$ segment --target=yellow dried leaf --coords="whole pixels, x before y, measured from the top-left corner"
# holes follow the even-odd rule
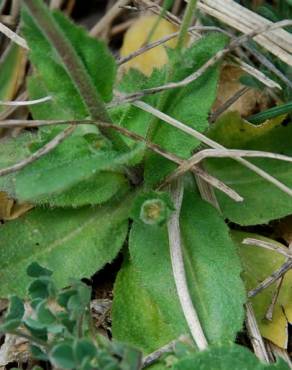
[[[120,53],[123,57],[128,55],[144,46],[149,36],[156,24],[159,16],[153,15],[147,15],[139,18],[128,30],[125,35],[122,47]],[[164,44],[156,47],[136,57],[123,65],[121,70],[126,71],[131,68],[135,68],[149,76],[152,72],[153,68],[160,68],[166,64],[168,60],[168,58],[165,46],[172,48],[176,46],[177,38],[170,40]],[[148,41],[151,42],[158,40],[179,30],[177,27],[164,19],[161,19],[158,25],[155,29],[151,37]]]
[[[0,192],[0,220],[13,220],[19,217],[25,213],[33,207],[30,203],[25,203],[19,204],[12,199],[8,197],[8,195],[4,192]]]
[[[235,95],[240,89],[244,87],[240,82],[240,77],[245,74],[239,67],[231,65],[225,65],[221,72],[218,90],[217,98],[215,103],[213,107],[213,112],[224,104],[227,100]],[[247,117],[251,115],[257,111],[261,111],[267,109],[268,105],[268,100],[267,96],[263,93],[255,89],[251,89],[243,95],[234,103],[226,111],[237,111],[243,117]]]

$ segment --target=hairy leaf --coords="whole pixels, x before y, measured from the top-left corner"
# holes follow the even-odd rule
[[[102,207],[85,207],[75,210],[58,209],[54,210],[44,209],[35,209],[25,216],[15,221],[9,222],[1,227],[0,254],[2,266],[0,273],[1,282],[0,289],[0,296],[5,296],[12,291],[23,295],[29,279],[26,274],[26,268],[32,261],[36,261],[42,265],[54,271],[54,277],[58,286],[64,286],[70,277],[79,278],[88,277],[101,268],[115,257],[122,245],[127,233],[127,219],[129,212],[130,199],[126,198],[122,203],[117,203]]]
[[[217,195],[224,216],[232,221],[242,225],[252,225],[266,223],[273,219],[284,217],[292,212],[292,201],[291,197],[280,190],[273,185],[240,164],[230,159],[212,159],[205,162],[205,166],[211,174],[219,178],[228,185],[239,193],[245,200],[240,203],[236,203],[219,191]],[[289,155],[292,156],[292,146],[287,144],[292,137],[292,126],[291,122],[286,125],[281,125],[282,120],[274,120],[266,123],[260,126],[254,126],[243,120],[235,113],[228,113],[218,121],[210,132],[210,136],[214,139],[230,148],[253,150],[259,150]],[[262,159],[247,159],[251,162],[257,165],[287,185],[292,187],[292,163],[277,160],[261,158]]]
[[[205,332],[210,343],[226,342],[233,340],[236,334],[241,328],[243,320],[243,305],[245,298],[244,289],[240,277],[240,262],[233,244],[228,234],[227,228],[217,211],[200,199],[198,195],[193,192],[186,191],[184,198],[181,216],[181,226],[185,263],[190,291]],[[170,328],[176,335],[171,339],[175,339],[178,334],[184,334],[188,331],[178,298],[173,278],[169,253],[169,247],[166,226],[148,225],[137,222],[132,227],[129,241],[131,260],[136,273],[142,285]],[[136,303],[127,313],[123,311],[120,315],[134,315],[142,309]],[[159,347],[160,343],[154,343]],[[160,331],[161,337],[164,332]],[[137,345],[141,345],[140,341]]]
[[[167,98],[164,107],[163,111],[171,116],[200,131],[204,131],[208,126],[208,114],[215,99],[218,77],[218,68],[217,66],[210,69],[194,82],[183,88],[175,89],[167,94]],[[138,91],[142,89],[163,85],[166,81],[168,70],[172,64],[174,70],[171,81],[175,82],[183,79],[195,71],[209,59],[219,50],[224,47],[226,40],[222,35],[213,34],[201,39],[184,52],[183,56],[177,57],[173,52],[169,52],[171,63],[160,70],[154,70],[151,77],[147,78],[142,74],[134,70],[130,71],[124,78],[120,86],[120,90],[124,92],[129,92]],[[198,146],[199,142],[194,138],[172,127],[159,120],[157,129],[153,137],[153,141],[168,150],[178,155],[186,158],[190,155],[192,150]],[[127,105],[112,112],[113,119],[119,120],[120,124],[142,135],[146,135],[152,116],[136,108]],[[146,182],[152,184],[158,181],[175,167],[167,160],[154,154],[149,154],[145,164],[145,174]],[[154,96],[147,96],[142,100],[156,107],[161,97],[161,93]]]
[[[235,345],[234,344],[228,346],[214,347],[202,352],[192,354],[189,356],[180,360],[174,365],[173,370],[224,370],[230,369],[237,370],[263,370],[267,369],[282,370],[288,370],[289,366],[282,360],[278,360],[276,364],[265,364],[261,362],[247,349],[241,346]]]
[[[12,196],[21,201],[28,201],[39,204],[49,203],[54,206],[80,206],[88,204],[98,204],[106,201],[116,194],[121,194],[127,190],[127,181],[124,175],[124,165],[137,163],[143,148],[139,145],[129,152],[120,153],[111,149],[104,138],[93,134],[93,140],[88,140],[81,130],[80,134],[73,135],[48,154],[16,173],[0,178],[0,189],[6,191]],[[22,135],[15,139],[3,140],[1,148],[3,155],[0,161],[3,168],[31,155],[30,149],[37,149],[43,145],[50,139],[51,134],[45,138],[41,135]],[[18,148],[15,153],[15,146]]]
[[[142,349],[145,353],[149,353],[166,344],[175,338],[178,338],[181,333],[164,312],[162,312],[159,306],[145,287],[138,275],[134,265],[128,260],[123,263],[122,269],[119,272],[114,289],[114,299],[112,311],[113,321],[113,337],[118,340],[128,343]],[[182,324],[181,329],[185,331],[185,328]]]

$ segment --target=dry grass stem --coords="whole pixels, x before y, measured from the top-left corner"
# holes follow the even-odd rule
[[[244,33],[248,33],[252,30],[258,29],[262,27],[269,27],[274,23],[231,0],[200,0],[197,5],[198,9],[209,15],[213,16],[222,22]],[[292,65],[292,34],[282,29],[270,29],[270,31],[264,34],[260,34],[255,37],[255,41],[261,46],[278,57],[287,64]]]
[[[141,101],[138,101],[131,104],[155,116],[161,120],[196,138],[210,147],[216,149],[227,150],[224,146],[212,140],[203,134],[199,132],[177,120],[158,110],[151,106]],[[284,184],[269,174],[257,166],[240,157],[239,158],[235,157],[237,158],[232,158],[251,170],[263,178],[277,187],[288,195],[292,196],[292,190]]]
[[[181,206],[183,198],[183,183],[179,180],[171,186],[171,193],[175,209],[170,218],[167,225],[168,229],[169,242],[171,259],[173,274],[178,296],[187,323],[192,336],[199,350],[204,350],[207,348],[208,344],[198,317],[197,313],[195,309],[188,289],[182,251],[182,243],[180,231],[180,226],[179,222]]]
[[[161,45],[178,36],[179,32],[175,32],[162,38],[156,41],[152,42],[148,44],[128,55],[124,57],[119,58],[117,62],[119,66],[138,56],[144,53],[149,50]],[[209,32],[211,31],[216,32],[220,32],[226,34],[226,32],[218,27],[210,26],[191,26],[193,27],[189,27],[188,31],[190,32],[196,30],[202,32]]]
[[[255,316],[252,306],[250,302],[247,302],[245,306],[246,308],[246,326],[248,333],[250,339],[256,356],[263,362],[269,363],[269,357],[262,337],[259,330]]]
[[[34,100],[18,101],[20,100],[12,101],[0,101],[0,105],[5,106],[19,107],[20,106],[27,106],[34,105],[46,102],[52,100],[52,98],[51,96],[47,96],[42,98]]]
[[[69,127],[57,135],[56,135],[54,139],[53,139],[31,155],[31,156],[21,161],[16,164],[6,168],[0,170],[0,176],[3,176],[18,171],[42,157],[50,152],[55,148],[69,136],[75,130],[75,126],[69,126]]]
[[[273,89],[276,88],[280,90],[282,90],[282,88],[278,83],[266,76],[266,75],[256,68],[243,61],[239,58],[237,57],[233,57],[233,58],[243,71],[244,71],[255,78],[263,84],[268,87]]]
[[[111,23],[121,12],[123,10],[122,7],[127,5],[130,1],[131,0],[118,0],[112,8],[107,12],[105,14],[91,30],[90,33],[91,36],[96,37],[101,33],[102,33],[107,26],[107,24]]]
[[[292,164],[292,157],[290,157],[283,155],[267,152],[247,150],[237,150],[231,149],[233,150],[211,149],[205,149],[193,155],[190,159],[185,161],[172,173],[165,179],[163,186],[170,183],[180,176],[187,172],[191,170],[193,166],[199,163],[203,160],[207,158],[222,158],[226,157],[234,159],[234,158],[251,157],[258,157],[274,159],[291,162]]]
[[[21,37],[16,33],[2,23],[0,23],[0,32],[4,34],[7,37],[13,42],[17,44],[23,48],[27,50],[29,50],[28,44],[27,43],[25,39]]]
[[[170,82],[163,85],[139,91],[132,94],[124,95],[117,96],[115,101],[109,105],[109,107],[113,105],[127,103],[135,101],[143,97],[143,96],[155,94],[164,91],[184,87],[198,79],[201,76],[211,67],[213,66],[226,55],[231,51],[243,44],[251,38],[255,37],[255,35],[260,34],[266,32],[270,29],[274,29],[283,25],[284,24],[292,24],[292,21],[279,21],[281,22],[273,23],[269,26],[262,27],[256,31],[253,31],[248,34],[239,37],[231,41],[228,46],[220,50],[211,58],[199,68],[199,69],[182,80],[177,82]],[[279,85],[273,82],[273,87],[279,87]],[[267,79],[261,78],[261,82],[267,81]],[[260,74],[262,78],[264,74]]]
[[[247,238],[243,240],[242,244],[256,246],[273,251],[278,253],[290,259],[292,258],[292,254],[290,250],[288,248],[280,247],[278,244],[266,241],[253,238]]]
[[[246,93],[251,90],[250,89],[249,87],[244,87],[240,89],[223,104],[214,112],[211,115],[209,119],[209,122],[212,123],[216,122],[220,115],[221,115],[230,107],[240,98]]]
[[[119,132],[123,135],[128,137],[136,141],[142,142],[146,145],[148,149],[177,164],[181,165],[185,160],[165,150],[158,145],[146,140],[144,137],[137,134],[118,125],[110,123],[98,121],[90,120],[86,119],[86,120],[69,121],[47,120],[7,120],[0,122],[0,128],[16,128],[50,126],[52,125],[63,124],[67,125],[69,123],[73,125],[82,124],[93,124],[99,127],[111,128]],[[229,197],[235,201],[242,201],[243,199],[239,194],[219,180],[197,166],[193,167],[192,171],[199,176],[204,180],[219,190],[223,192]]]
[[[166,353],[170,353],[174,352],[175,345],[177,344],[178,340],[174,340],[164,346],[153,352],[143,358],[142,363],[142,368],[149,366],[158,360],[162,355]]]
[[[269,276],[256,287],[248,292],[248,297],[250,298],[255,296],[275,282],[280,278],[288,271],[292,268],[292,259],[290,258],[289,260],[285,262],[282,266]]]

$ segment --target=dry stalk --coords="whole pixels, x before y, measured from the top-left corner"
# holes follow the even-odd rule
[[[2,23],[0,23],[0,32],[4,34],[6,36],[13,42],[17,44],[23,48],[27,50],[29,50],[28,44],[27,43],[25,39],[21,37],[16,33]]]
[[[174,280],[176,285],[177,292],[180,303],[187,323],[191,334],[199,350],[203,350],[207,348],[208,344],[190,295],[187,284],[186,276],[183,259],[181,234],[180,233],[180,228],[179,219],[183,195],[183,183],[179,180],[171,186],[171,193],[175,209],[170,218],[167,224],[171,259]]]
[[[265,362],[269,363],[269,357],[262,337],[259,330],[255,316],[252,306],[250,302],[247,302],[245,306],[246,308],[246,326],[254,351],[255,355],[263,362]]]
[[[51,96],[48,96],[34,100],[26,100],[22,101],[18,100],[14,101],[0,101],[0,105],[5,106],[17,107],[22,106],[27,106],[34,105],[46,102],[52,100],[52,98]]]
[[[107,24],[111,23],[120,13],[123,10],[122,7],[127,5],[130,1],[131,0],[118,0],[115,4],[98,22],[91,30],[90,33],[91,36],[96,37],[107,27]]]
[[[200,0],[198,3],[198,9],[216,18],[222,22],[244,33],[248,33],[252,30],[258,29],[262,27],[269,27],[274,23],[231,0]],[[268,33],[257,35],[254,40],[260,45],[275,55],[287,64],[292,65],[292,35],[288,32],[282,29],[273,30],[271,28]]]
[[[192,169],[194,165],[196,165],[206,158],[223,158],[225,157],[234,159],[238,158],[247,157],[258,157],[275,159],[285,161],[292,162],[292,157],[287,156],[268,152],[257,151],[247,150],[239,150],[229,149],[225,150],[219,149],[205,149],[193,155],[190,159],[185,161],[174,171],[165,179],[162,186],[164,186],[170,183],[176,179]]]
[[[0,170],[0,176],[3,176],[20,170],[27,166],[27,165],[32,163],[50,152],[55,148],[69,136],[75,130],[75,126],[70,126],[54,137],[51,141],[46,144],[41,148],[35,152],[29,157],[21,161],[16,164],[6,168]]]
[[[131,104],[155,116],[161,120],[182,131],[196,138],[210,147],[216,149],[227,150],[225,147],[209,138],[203,134],[199,132],[179,121],[158,110],[142,101],[138,101]],[[292,196],[292,190],[284,184],[269,174],[257,166],[240,157],[238,158],[232,158],[251,170],[263,178],[277,187],[288,195]]]
[[[288,248],[280,247],[278,244],[270,242],[252,238],[247,238],[242,241],[242,244],[254,246],[256,246],[273,251],[278,253],[290,259],[292,258],[292,254],[290,250]]]

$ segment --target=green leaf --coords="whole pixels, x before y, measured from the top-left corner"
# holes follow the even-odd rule
[[[292,204],[291,197],[251,171],[235,161],[228,159],[209,159],[205,162],[205,167],[212,175],[217,177],[240,194],[245,200],[239,203],[233,201],[221,192],[216,192],[217,197],[224,216],[233,222],[243,225],[252,225],[268,223],[271,220],[280,218],[292,213]],[[217,141],[229,148],[252,150],[258,150],[284,154],[292,156],[292,146],[287,143],[292,136],[292,124],[285,125],[281,125],[282,119],[274,120],[268,122],[260,126],[254,126],[243,120],[235,113],[228,113],[218,121],[210,132],[210,136]],[[255,164],[288,186],[292,187],[292,168],[291,163],[282,161],[264,158],[259,159],[247,159],[251,162]]]
[[[51,276],[53,272],[40,265],[36,262],[32,262],[27,268],[27,275],[31,277],[34,277]]]
[[[8,47],[3,55],[2,55],[0,63],[0,100],[4,101],[8,101],[13,99],[19,87],[20,82],[24,73],[25,65],[25,53],[24,49],[17,45],[12,43]],[[1,105],[0,112],[6,108]]]
[[[89,73],[88,66],[92,64],[88,62],[88,55],[85,59],[85,52],[80,50],[86,49],[94,43],[83,31],[77,29],[68,21],[64,17],[59,15],[54,18],[42,1],[38,0],[25,0],[22,14],[23,30],[24,35],[30,47],[30,58],[37,70],[48,91],[71,115],[70,119],[79,118],[84,118],[89,115],[93,118],[107,120],[107,114],[99,92],[102,87],[95,86]],[[108,54],[103,63],[109,63],[109,65],[113,65],[112,57]],[[114,71],[109,68],[107,72],[110,81],[113,80],[113,75]],[[97,54],[97,69],[101,64]],[[80,43],[77,50],[75,50],[76,42]],[[95,44],[101,45],[96,40]],[[68,38],[69,33],[73,34]],[[102,46],[97,47],[102,50]]]
[[[271,365],[260,362],[247,348],[233,344],[228,346],[215,347],[211,347],[208,350],[193,354],[185,358],[180,360],[174,365],[173,370],[224,370],[230,369],[235,370],[263,370],[267,369],[282,370],[288,370],[289,366],[281,359],[275,364]]]
[[[33,344],[30,348],[31,353],[33,357],[33,358],[43,361],[48,361],[48,357],[46,353],[42,352],[44,351],[42,350],[38,347],[34,345]]]
[[[218,212],[205,202],[194,192],[186,191],[183,203],[181,217],[181,227],[186,269],[191,295],[208,339],[210,343],[227,342],[234,340],[237,332],[241,329],[243,320],[243,304],[245,300],[245,296],[243,284],[240,278],[241,267],[234,245],[228,234],[228,230]],[[168,340],[177,339],[180,334],[189,332],[179,303],[173,278],[169,252],[168,236],[166,226],[148,225],[136,222],[132,228],[129,243],[131,259],[134,268],[140,285],[147,291],[150,302],[148,306],[155,305],[162,316],[164,321],[167,325],[166,336]],[[142,310],[138,300],[131,308],[123,309],[119,317],[136,315]],[[139,319],[137,330],[143,338],[145,329],[142,325],[142,319]],[[152,345],[157,348],[167,343],[153,340]],[[147,320],[152,320],[147,316],[154,315],[144,307]],[[133,334],[132,343],[141,346],[141,341],[136,343],[136,338]],[[127,336],[131,338],[132,328],[128,328]],[[161,339],[164,334],[163,330],[157,330]],[[117,339],[121,339],[124,332],[122,328]],[[154,350],[146,343],[144,350]],[[116,327],[120,326],[117,318],[116,318]],[[138,296],[141,300],[142,293]],[[144,324],[147,328],[146,319]],[[172,338],[169,332],[173,333]]]
[[[116,193],[124,194],[128,187],[128,183],[123,173],[125,172],[124,165],[135,164],[140,158],[144,146],[138,145],[129,152],[121,154],[111,149],[99,149],[106,141],[97,136],[95,140],[97,148],[93,148],[93,142],[88,142],[87,138],[81,133],[70,137],[51,152],[37,161],[29,165],[19,172],[8,175],[0,179],[0,188],[21,201],[28,201],[40,204],[49,204],[55,206],[80,206],[90,204],[98,204],[108,200]],[[32,154],[27,149],[37,145],[43,146],[50,139],[50,135],[44,136],[44,132],[37,136],[22,135],[16,139],[2,140],[0,155],[3,150],[3,156],[0,161],[4,168]],[[22,149],[14,153],[15,148],[22,144]],[[11,162],[12,157],[15,162]]]
[[[36,308],[37,320],[43,324],[48,325],[55,323],[56,319],[55,315],[52,312],[47,306],[47,303],[45,299],[44,301],[40,302],[38,306]]]
[[[24,305],[21,299],[14,295],[10,297],[9,307],[7,313],[4,317],[4,321],[0,326],[0,331],[5,332],[13,331],[14,330],[18,328],[24,315]]]
[[[175,89],[167,94],[167,99],[164,106],[164,112],[201,132],[205,130],[208,126],[208,114],[216,96],[219,68],[216,66],[209,69],[202,76],[192,83],[185,87],[179,89]],[[177,61],[169,50],[171,60],[170,64],[174,64],[174,72],[171,81],[175,82],[183,79],[194,72],[215,54],[219,50],[223,48],[226,42],[226,38],[221,35],[213,34],[202,38],[183,53]],[[200,145],[198,140],[176,129],[161,121],[159,121],[157,130],[152,140],[167,150],[185,158],[189,157],[193,149]],[[164,68],[159,70],[154,70],[150,78],[145,77],[140,73],[136,71],[131,71],[126,75],[121,84],[120,89],[124,92],[132,92],[151,87],[159,86],[165,83],[169,65]],[[149,126],[152,116],[135,107],[123,106],[125,107],[112,112],[114,119],[119,120],[120,124],[135,132],[145,136]],[[146,181],[150,184],[156,183],[168,173],[176,167],[167,160],[151,153],[146,161],[146,166],[145,173]],[[154,106],[158,104],[161,94],[155,94],[155,96],[147,96],[142,100]]]
[[[59,287],[68,284],[68,279],[73,276],[77,279],[90,276],[114,258],[124,242],[127,232],[127,219],[132,199],[128,197],[119,203],[113,203],[103,207],[86,207],[74,210],[58,209],[54,210],[44,209],[35,209],[23,217],[12,222],[7,223],[1,227],[0,256],[2,267],[0,273],[1,284],[0,289],[0,296],[4,296],[13,291],[23,294],[29,279],[26,275],[26,266],[34,260],[54,271],[54,280]]]
[[[118,274],[114,289],[114,298],[112,310],[112,330],[114,338],[142,349],[144,353],[149,353],[164,345],[180,335],[181,333],[172,323],[167,315],[161,311],[159,306],[151,296],[139,278],[136,270],[130,261],[125,261],[121,269]],[[182,330],[186,329],[182,324]]]
[[[87,339],[78,339],[80,340],[76,340],[73,347],[73,351],[76,362],[80,365],[87,359],[91,360],[93,358],[97,355],[97,350],[93,343]]]
[[[73,352],[72,345],[64,343],[62,343],[54,346],[50,354],[52,361],[55,365],[55,366],[60,367],[64,369],[71,369],[75,368],[75,364]]]

